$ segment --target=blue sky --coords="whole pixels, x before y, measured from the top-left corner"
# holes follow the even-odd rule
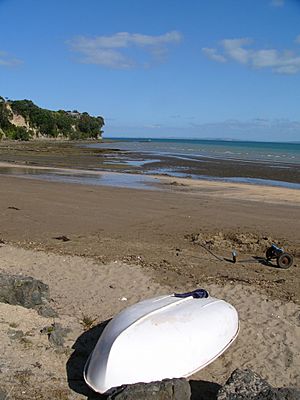
[[[106,120],[105,136],[173,137],[200,138],[229,138],[251,140],[300,140],[300,0],[69,0],[0,0],[0,95],[13,99],[30,99],[40,106],[55,110],[60,109],[86,111],[94,115],[102,115]]]

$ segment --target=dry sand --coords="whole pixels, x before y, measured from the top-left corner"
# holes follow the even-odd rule
[[[80,384],[81,376],[75,368],[70,348],[82,338],[89,340],[89,332],[84,332],[82,318],[88,316],[98,324],[110,318],[126,306],[147,297],[204,286],[214,296],[223,298],[233,304],[239,312],[241,328],[237,341],[217,360],[192,378],[223,383],[237,366],[252,368],[276,386],[300,385],[300,321],[299,260],[296,256],[294,266],[287,270],[246,262],[234,264],[219,260],[189,239],[196,233],[214,240],[217,247],[212,250],[222,256],[230,256],[232,234],[242,235],[251,242],[241,244],[240,258],[263,255],[264,235],[283,244],[295,254],[299,254],[300,211],[298,191],[262,189],[258,187],[235,187],[206,183],[199,187],[185,186],[189,182],[177,180],[175,185],[169,180],[165,191],[148,191],[44,182],[0,176],[0,216],[1,220],[0,237],[4,242],[0,247],[0,270],[29,275],[42,280],[50,286],[52,305],[59,313],[57,321],[70,329],[63,352],[54,349],[40,330],[54,321],[40,316],[35,311],[0,303],[0,335],[4,350],[1,357],[2,384],[10,391],[11,399],[86,399],[87,392]],[[26,336],[20,339],[12,339],[13,330],[22,330]],[[54,238],[66,235],[71,240],[64,242]]]
[[[159,285],[152,280],[149,271],[142,270],[137,266],[124,264],[117,261],[106,265],[98,264],[88,258],[52,254],[17,248],[5,244],[1,249],[0,269],[12,273],[22,273],[42,280],[51,287],[52,306],[58,311],[60,317],[56,321],[71,329],[64,346],[71,348],[83,332],[82,320],[84,316],[88,316],[100,323],[110,318],[125,307],[145,298],[172,292],[172,288]],[[209,366],[191,378],[216,382],[222,384],[235,368],[251,368],[266,378],[275,386],[300,385],[300,307],[294,303],[268,299],[265,295],[245,285],[230,283],[222,286],[212,284],[206,286],[211,295],[223,298],[233,304],[238,311],[240,319],[240,333],[238,339],[222,356]],[[66,367],[71,355],[71,350],[58,351],[49,345],[46,336],[41,334],[40,330],[55,320],[39,316],[35,311],[16,306],[0,304],[1,319],[0,332],[3,349],[1,360],[2,385],[10,390],[12,399],[49,398],[85,399],[84,390],[70,390],[69,385],[73,388],[72,373]],[[21,330],[26,334],[22,339],[11,339],[12,331]]]

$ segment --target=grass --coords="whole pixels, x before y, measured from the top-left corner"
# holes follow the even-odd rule
[[[81,318],[80,323],[83,327],[84,331],[87,331],[96,325],[97,318],[92,318],[92,317],[87,315],[83,315],[82,320]]]

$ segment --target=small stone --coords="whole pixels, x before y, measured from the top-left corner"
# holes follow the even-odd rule
[[[38,313],[43,316],[47,318],[58,317],[58,315],[56,311],[52,309],[52,308],[49,304],[45,304],[38,307],[36,307]]]
[[[63,235],[61,236],[56,237],[53,239],[59,240],[65,242],[70,241],[70,238],[66,237],[68,236]]]
[[[8,400],[9,398],[9,394],[4,389],[0,388],[0,400]]]
[[[61,324],[59,323],[54,323],[50,326],[44,327],[41,331],[42,334],[46,334],[48,335],[48,339],[51,344],[56,347],[63,347],[64,345],[64,340],[65,336],[71,331],[67,328],[63,328]]]
[[[7,331],[7,335],[8,335],[10,339],[14,340],[18,340],[22,338],[23,338],[24,334],[25,333],[21,330],[11,330],[11,329]]]

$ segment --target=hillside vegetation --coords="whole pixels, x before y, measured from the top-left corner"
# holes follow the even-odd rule
[[[61,110],[57,111],[53,111],[41,108],[36,105],[30,100],[6,100],[0,96],[0,139],[5,138],[16,140],[27,140],[40,138],[44,137],[49,138],[63,138],[75,140],[78,139],[100,139],[102,135],[102,128],[104,125],[104,119],[100,116],[95,117],[91,116],[86,112],[81,113],[77,111],[67,111]]]

